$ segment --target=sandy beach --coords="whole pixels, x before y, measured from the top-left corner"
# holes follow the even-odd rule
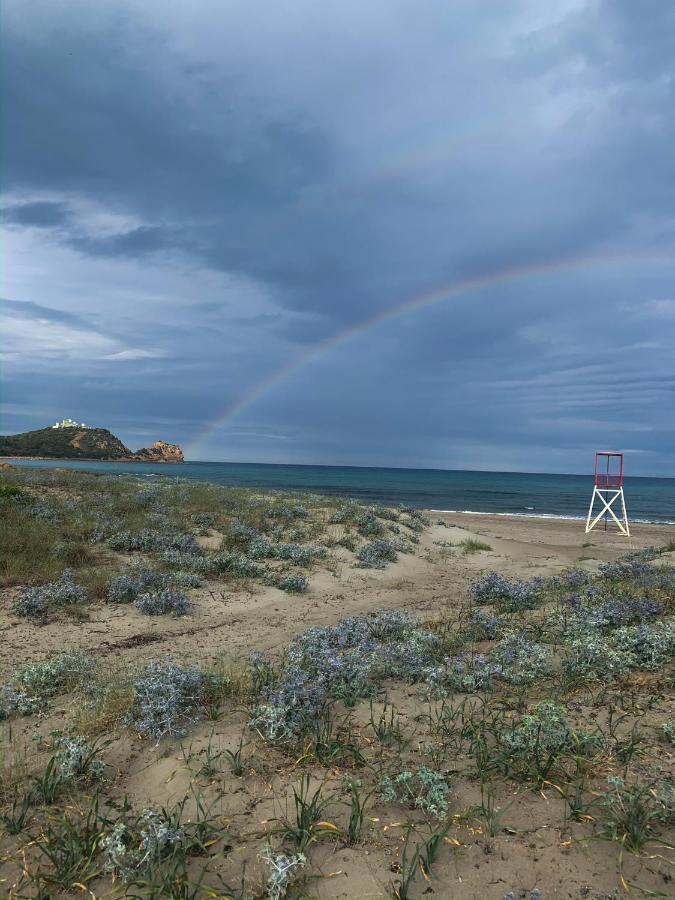
[[[146,809],[183,810],[185,830],[206,815],[210,837],[207,870],[203,852],[179,857],[182,881],[207,877],[210,888],[191,897],[260,898],[268,895],[260,853],[279,833],[293,835],[304,856],[287,897],[383,899],[399,896],[404,877],[412,878],[408,897],[527,898],[535,888],[545,898],[617,897],[627,883],[665,897],[672,875],[672,855],[658,840],[672,841],[672,826],[647,831],[647,852],[629,852],[606,836],[607,775],[644,779],[652,791],[670,791],[673,755],[662,735],[675,710],[665,668],[625,670],[616,682],[557,677],[564,670],[566,601],[549,577],[580,568],[588,586],[601,565],[653,546],[661,573],[674,564],[675,526],[635,524],[630,538],[600,528],[586,536],[582,521],[428,511],[423,515],[316,498],[306,509],[295,497],[280,498],[207,485],[155,484],[61,472],[11,472],[6,478],[30,492],[13,510],[14,527],[55,542],[54,527],[64,534],[47,555],[37,542],[33,558],[22,542],[5,561],[5,587],[0,590],[0,681],[17,687],[25,678],[46,696],[1,724],[3,815],[47,764],[63,733],[88,742],[106,763],[104,781],[96,788],[107,812],[100,828],[110,828],[124,796],[138,816]],[[289,645],[317,625],[316,653],[323,634],[339,634],[350,616],[344,640],[404,613],[400,665],[352,697],[334,698],[298,740],[279,744],[256,720],[265,692],[251,682],[250,654],[266,653],[273,679],[281,678]],[[137,722],[138,678],[150,661],[211,674],[220,694],[188,718],[180,734],[150,739]],[[132,602],[110,602],[113,579],[139,565],[172,567],[202,564],[210,559],[253,565],[254,578],[212,574],[190,589],[188,615],[143,615]],[[9,897],[32,897],[43,876],[38,851],[54,807],[32,799],[18,835],[0,838]],[[454,655],[479,663],[512,639],[526,650],[514,673],[506,665],[493,685],[460,683],[437,695],[429,686],[429,668],[407,670],[419,649],[442,641],[446,658],[432,657],[451,674]],[[18,613],[26,589],[19,572],[39,586],[66,550],[77,563],[75,577],[88,585],[88,600],[35,616]],[[563,710],[569,731],[547,776],[531,771],[535,751],[504,750],[533,715]],[[491,571],[513,580],[514,598],[526,597],[529,584],[543,584],[542,598],[492,618],[491,605],[476,607],[470,585]],[[278,589],[282,573],[303,571],[282,559],[320,540],[327,546],[307,568],[308,588],[299,594]],[[81,681],[51,690],[38,665],[65,658],[94,667]],[[310,786],[324,798],[304,843],[297,842],[294,792]],[[94,785],[85,773],[58,788],[71,813],[86,822]],[[94,896],[125,897],[127,890],[79,861],[75,870]],[[151,870],[139,870],[144,896],[168,896],[168,857]],[[398,777],[433,779],[437,801],[395,795]],[[358,567],[364,549],[389,544],[385,534],[400,547],[379,569]],[[144,541],[173,541],[191,552],[130,552],[135,528]],[[305,544],[267,543],[267,569],[255,562],[259,528],[284,540],[302,535]],[[118,532],[82,545],[75,540],[103,521]],[[409,870],[411,847],[428,854],[429,841],[440,841],[434,855]],[[495,633],[472,632],[469,617],[477,609]],[[77,896],[56,873],[57,896]],[[573,748],[592,733],[588,760]],[[41,579],[32,579],[33,565],[47,566]],[[354,825],[354,797],[365,804]],[[641,603],[639,587],[622,604]],[[527,675],[532,664],[542,666],[538,676]],[[21,519],[25,508],[38,518]]]
[[[60,621],[41,626],[36,636],[35,625],[7,615],[6,609],[17,590],[5,590],[0,659],[4,673],[22,662],[61,651],[63,647],[81,649],[108,657],[136,660],[164,654],[207,661],[223,653],[244,657],[255,650],[283,649],[293,636],[313,625],[333,624],[344,616],[362,614],[379,609],[403,609],[426,617],[445,614],[466,601],[468,584],[482,571],[497,570],[509,575],[528,578],[555,574],[566,567],[580,565],[590,570],[625,553],[652,545],[662,545],[675,538],[675,526],[635,524],[630,538],[600,528],[585,536],[583,523],[577,521],[506,516],[428,512],[432,524],[422,535],[416,556],[402,555],[384,571],[353,569],[344,558],[336,573],[324,571],[313,575],[310,591],[300,598],[257,584],[248,584],[245,590],[216,580],[194,591],[195,610],[188,620],[138,617],[133,609],[103,603],[91,608],[90,619],[79,623]],[[459,543],[470,537],[489,543],[491,550],[465,555],[442,545]]]

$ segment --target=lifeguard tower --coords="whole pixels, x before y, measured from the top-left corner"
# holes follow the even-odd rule
[[[588,514],[585,532],[589,533],[604,516],[606,530],[608,515],[612,518],[623,535],[630,536],[629,527],[623,489],[623,452],[598,451],[595,455],[595,465],[594,488]],[[621,513],[621,520],[616,514],[612,507],[616,501],[620,501]],[[594,516],[594,508],[597,499],[602,506],[598,513]]]

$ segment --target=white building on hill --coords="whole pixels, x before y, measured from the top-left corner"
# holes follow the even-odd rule
[[[60,422],[56,422],[53,426],[52,424],[52,429],[68,428],[72,428],[74,427],[87,429],[91,427],[83,423],[78,423],[73,420],[69,418],[65,418]]]

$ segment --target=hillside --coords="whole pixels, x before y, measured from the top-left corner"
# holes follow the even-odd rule
[[[0,436],[0,456],[43,457],[59,459],[94,459],[128,461],[139,460],[153,462],[183,462],[183,454],[178,446],[159,441],[149,448],[142,448],[136,453],[132,452],[114,435],[108,430],[103,428],[53,428],[49,427],[14,435]]]

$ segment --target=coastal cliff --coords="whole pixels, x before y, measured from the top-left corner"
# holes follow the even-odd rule
[[[133,456],[134,459],[153,461],[176,463],[180,463],[184,462],[184,455],[181,449],[178,445],[159,440],[152,444],[150,448],[140,448]]]
[[[45,428],[14,435],[0,436],[0,457],[21,457],[65,459],[86,459],[116,461],[133,461],[175,463],[184,462],[184,456],[180,446],[159,440],[147,448],[142,448],[134,453],[107,429],[74,427]]]

